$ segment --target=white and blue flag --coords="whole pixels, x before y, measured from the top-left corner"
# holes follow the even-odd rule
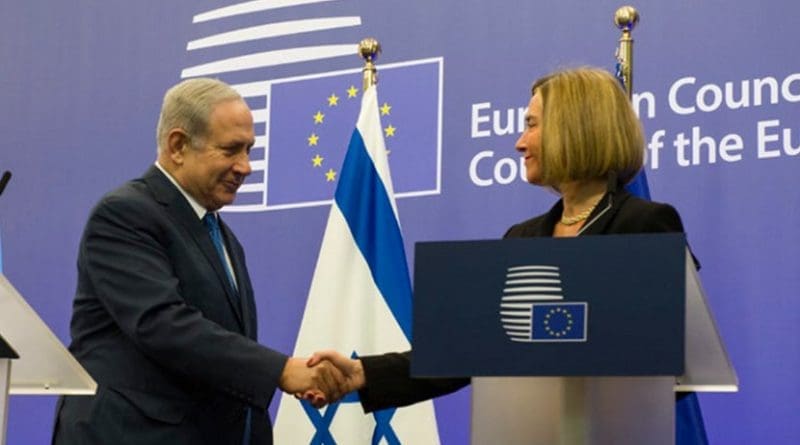
[[[334,349],[346,355],[357,356],[409,349],[411,322],[411,288],[380,118],[376,87],[370,87],[363,94],[360,113],[342,167],[294,352],[294,356],[307,356],[320,349]],[[399,409],[390,409],[364,415],[357,393],[351,393],[341,401],[319,410],[314,409],[308,402],[296,400],[292,395],[283,394],[277,414],[275,429],[275,443],[315,444],[439,444],[439,439],[433,405],[430,401]]]

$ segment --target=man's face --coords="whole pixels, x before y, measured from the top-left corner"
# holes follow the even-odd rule
[[[194,147],[188,147],[184,150],[183,163],[176,178],[184,189],[209,211],[214,211],[233,202],[237,191],[251,171],[249,153],[254,143],[254,135],[252,113],[242,100],[230,100],[217,104],[212,110],[209,119],[207,136]]]

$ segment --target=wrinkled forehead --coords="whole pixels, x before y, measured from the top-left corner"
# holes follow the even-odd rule
[[[230,124],[234,122],[239,123],[246,121],[252,122],[252,113],[246,102],[243,99],[237,98],[235,99],[230,99],[218,102],[211,109],[209,116],[209,123],[214,124]]]

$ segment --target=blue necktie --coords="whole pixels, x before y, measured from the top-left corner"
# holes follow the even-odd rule
[[[219,256],[234,294],[238,295],[233,276],[226,260],[221,231],[218,220],[212,212],[207,212],[202,220],[208,231],[217,252]],[[251,423],[252,412],[250,407],[245,407],[245,426],[243,436],[242,445],[250,445]]]
[[[222,236],[218,220],[214,214],[209,211],[203,218],[203,222],[207,229],[217,252],[219,256],[234,294],[237,294],[235,283],[232,272],[228,266],[223,245]]]

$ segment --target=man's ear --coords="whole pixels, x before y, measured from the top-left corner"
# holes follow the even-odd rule
[[[176,165],[181,165],[183,164],[186,151],[190,149],[191,140],[184,130],[180,128],[173,128],[168,134],[166,139],[167,145],[166,149],[169,157]]]

